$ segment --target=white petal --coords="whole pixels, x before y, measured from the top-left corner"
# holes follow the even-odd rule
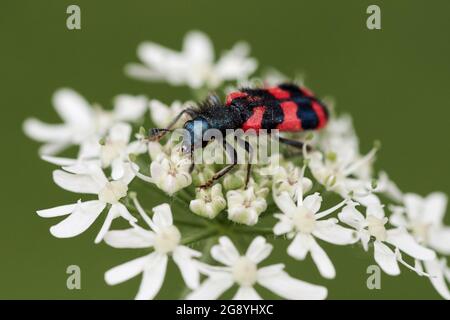
[[[319,193],[315,193],[313,194],[308,196],[303,200],[303,204],[304,206],[312,211],[312,213],[315,213],[319,211],[321,206],[322,200],[322,198]]]
[[[350,204],[350,205],[345,206],[342,211],[338,214],[339,219],[344,223],[358,230],[359,229],[363,228],[365,223],[365,219],[363,215],[355,208],[355,206]]]
[[[337,219],[332,218],[330,219],[324,220],[316,222],[316,228],[313,232],[314,236],[324,241],[335,244],[340,245],[345,245],[355,243],[358,239],[357,233],[353,230],[343,227],[337,224]]]
[[[60,166],[70,166],[74,165],[77,161],[77,159],[67,158],[63,157],[59,157],[46,155],[42,155],[41,157],[44,161]]]
[[[400,270],[398,264],[395,253],[387,246],[379,241],[374,241],[374,256],[375,260],[380,267],[388,274],[394,276],[400,274]]]
[[[274,216],[281,220],[277,223],[276,223],[273,229],[274,234],[276,235],[280,235],[288,233],[293,230],[293,225],[289,218],[284,214],[275,214]]]
[[[367,207],[366,214],[367,216],[371,215],[379,219],[383,219],[385,216],[385,214],[383,208],[381,204],[371,204]]]
[[[91,124],[94,119],[91,108],[88,102],[80,95],[72,89],[59,89],[53,96],[53,103],[58,113],[65,122],[79,126],[86,127],[86,125]]]
[[[36,211],[39,216],[44,218],[55,217],[66,215],[67,215],[73,212],[73,211],[76,207],[78,203],[73,204],[65,205],[64,205],[52,208],[40,210]]]
[[[403,212],[394,212],[390,215],[389,220],[389,221],[393,226],[397,227],[401,227],[405,228],[408,226],[408,222]]]
[[[130,229],[110,231],[105,235],[104,240],[107,244],[115,248],[145,248],[152,247],[154,242],[154,233],[140,228],[128,228]]]
[[[327,294],[327,290],[325,287],[311,284],[291,277],[285,272],[281,270],[275,274],[272,273],[270,276],[264,276],[265,269],[270,267],[261,268],[258,272],[259,275],[258,280],[259,284],[283,298],[295,300],[321,300],[326,298]]]
[[[169,204],[165,203],[153,208],[152,210],[154,213],[153,218],[152,218],[154,223],[156,227],[161,228],[170,227],[173,223],[172,215],[171,210]]]
[[[429,246],[431,247],[440,253],[446,255],[450,255],[450,227],[443,227],[436,229],[432,229],[429,235]]]
[[[144,266],[143,275],[139,290],[135,299],[138,300],[149,300],[154,298],[159,291],[164,281],[167,265],[168,259],[167,255],[155,252],[150,254],[147,262]]]
[[[221,78],[226,80],[239,79],[244,79],[256,70],[258,65],[256,59],[251,58],[247,57],[249,50],[249,44],[242,42],[235,44],[232,49],[223,54],[217,63],[214,69],[216,74]]]
[[[101,146],[99,142],[100,138],[101,137],[95,136],[83,140],[82,142],[81,142],[79,151],[78,156],[79,159],[83,159],[96,158],[100,156],[101,148]]]
[[[128,143],[130,139],[132,128],[130,124],[126,123],[117,123],[110,129],[108,137],[111,141],[118,142],[123,142]]]
[[[435,252],[422,246],[417,243],[412,236],[402,229],[392,229],[387,231],[387,242],[392,244],[400,249],[400,250],[413,257],[420,260],[426,260],[435,259]]]
[[[123,172],[122,177],[118,180],[121,180],[124,184],[129,185],[134,178],[135,178],[136,174],[139,170],[139,167],[134,163],[128,163],[123,162],[122,166],[124,171]]]
[[[145,265],[149,259],[148,255],[130,261],[123,264],[117,266],[109,270],[105,274],[105,280],[108,285],[115,285],[121,283],[130,279],[136,276],[143,271]]]
[[[65,219],[50,228],[50,231],[53,236],[60,238],[67,238],[76,236],[88,229],[97,218],[103,210],[105,208],[106,204],[97,200],[80,203],[72,213]]]
[[[406,211],[410,220],[415,220],[423,214],[423,209],[424,199],[418,195],[416,194],[408,193],[404,195],[404,202],[406,209]]]
[[[434,225],[441,225],[444,217],[447,205],[448,199],[445,193],[439,192],[435,192],[427,196],[425,200],[425,206],[423,214],[424,214],[424,222],[430,223]]]
[[[273,248],[272,244],[267,243],[264,237],[260,236],[258,236],[253,240],[248,248],[246,253],[246,257],[248,258],[256,264],[267,258],[270,254]]]
[[[438,293],[446,300],[450,300],[450,292],[446,283],[445,278],[443,272],[443,267],[446,267],[439,260],[435,259],[433,260],[423,261],[425,268],[426,272],[430,275],[430,280],[433,286]]]
[[[47,143],[43,145],[39,148],[39,154],[42,155],[53,155],[63,151],[65,149],[71,145],[71,143],[69,142],[58,142],[54,143]]]
[[[152,42],[144,42],[138,45],[137,53],[138,57],[147,65],[153,69],[149,69],[154,71],[155,80],[158,75],[161,79],[160,69],[166,67],[161,64],[168,61],[166,60],[177,58],[175,57],[180,56],[175,52],[160,45]]]
[[[229,238],[225,236],[219,237],[219,245],[214,245],[211,249],[211,255],[215,260],[220,262],[226,265],[231,266],[239,259],[240,255],[236,248]]]
[[[262,299],[253,287],[249,286],[240,286],[236,294],[234,295],[233,300],[262,300]]]
[[[37,141],[42,142],[60,142],[68,143],[71,138],[71,132],[70,128],[66,125],[60,124],[61,125],[52,124],[48,124],[34,118],[30,118],[25,121],[23,125],[23,129],[26,135],[31,138]]]
[[[135,96],[123,94],[115,97],[114,100],[114,113],[117,119],[124,121],[136,121],[143,116],[147,108],[147,98],[141,95],[139,96]]]
[[[297,208],[294,202],[291,197],[290,197],[288,192],[281,192],[278,196],[274,191],[273,198],[277,206],[283,213],[288,214],[293,214],[297,209]]]
[[[378,196],[374,194],[367,194],[369,195],[359,196],[354,196],[354,200],[366,207],[373,206],[381,206],[381,202]]]
[[[106,217],[100,230],[96,237],[94,242],[96,243],[100,243],[103,239],[105,235],[109,230],[113,220],[119,216],[119,214],[116,206],[113,205],[108,212]]]
[[[314,240],[313,240],[312,236],[303,234],[301,233],[297,233],[290,245],[289,245],[287,249],[287,253],[292,257],[296,259],[301,260],[305,259],[306,256],[309,250],[311,245]]]
[[[173,253],[173,257],[174,261],[178,266],[187,287],[191,289],[196,289],[199,285],[199,281],[200,277],[199,270],[197,263],[193,258],[193,251],[196,257],[202,254],[187,247],[182,246],[178,246]]]
[[[91,176],[87,175],[72,174],[61,170],[54,170],[53,173],[53,179],[56,184],[60,187],[66,190],[73,192],[87,194],[98,194],[101,188]]]
[[[230,276],[218,277],[212,277],[207,279],[201,283],[199,287],[190,293],[186,298],[188,300],[211,300],[216,299],[221,296],[224,292],[230,288],[234,284],[231,274]]]
[[[124,167],[125,164],[122,158],[118,157],[119,158],[114,159],[111,164],[111,178],[114,180],[121,180],[124,175],[125,170]]]
[[[213,56],[214,52],[211,41],[203,32],[195,31],[190,31],[185,37],[183,47],[183,52],[191,59],[197,62],[210,63],[213,61]]]
[[[129,211],[126,207],[126,206],[119,202],[112,205],[113,208],[114,206],[117,211],[119,216],[123,218],[129,222],[137,222],[137,220]]]
[[[143,65],[135,63],[130,63],[125,66],[125,73],[130,77],[135,78],[140,80],[149,81],[159,80],[161,79],[161,75],[160,73],[150,69],[147,67]]]
[[[318,269],[320,274],[325,278],[329,279],[333,279],[335,277],[336,273],[335,269],[330,259],[324,250],[320,247],[318,243],[313,239],[313,242],[310,248],[310,250],[311,256],[315,263]]]

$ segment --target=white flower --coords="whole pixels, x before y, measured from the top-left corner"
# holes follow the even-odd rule
[[[293,163],[289,162],[279,167],[278,171],[274,174],[273,179],[274,190],[278,193],[284,192],[284,191],[288,192],[289,196],[296,200],[297,195],[297,191],[301,182],[302,186],[301,187],[304,193],[306,193],[311,189],[313,184],[311,180],[302,174],[302,169],[296,166]]]
[[[190,185],[192,181],[192,178],[189,172],[191,164],[190,159],[183,157],[178,157],[174,156],[168,157],[162,155],[150,164],[150,170],[151,178],[157,186],[159,188],[170,195]]]
[[[321,219],[332,213],[345,204],[346,200],[331,208],[319,213],[322,197],[317,193],[308,196],[303,199],[303,194],[300,190],[297,197],[297,205],[287,192],[281,192],[278,196],[274,190],[273,197],[278,207],[283,213],[279,213],[274,215],[279,221],[274,227],[274,234],[277,235],[287,234],[288,237],[293,239],[287,250],[288,254],[294,258],[303,261],[309,252],[313,260],[322,276],[330,279],[335,277],[335,269],[330,259],[324,250],[320,246],[314,238],[317,238],[330,243],[340,245],[344,245],[353,243],[357,240],[353,231],[338,225],[337,218]]]
[[[72,145],[80,145],[82,149],[91,149],[91,144],[95,144],[96,135],[99,129],[96,122],[95,111],[89,103],[84,98],[74,91],[70,89],[60,89],[54,93],[52,101],[57,112],[64,122],[61,124],[48,124],[34,118],[30,118],[25,121],[23,127],[26,134],[33,139],[45,143],[40,149],[40,154],[55,154],[63,150]],[[85,154],[90,152],[81,152]]]
[[[128,161],[129,154],[140,154],[146,152],[146,146],[140,141],[134,141],[130,143],[132,129],[131,125],[124,123],[118,123],[111,128],[101,147],[100,154],[101,163],[104,168],[111,167],[111,177],[116,180],[120,179],[124,174],[127,166],[129,166]]]
[[[34,118],[27,119],[24,123],[23,127],[26,134],[33,139],[45,143],[40,149],[41,155],[54,155],[73,145],[80,146],[78,158],[86,158],[98,156],[99,148],[98,141],[114,123],[121,121],[134,121],[140,118],[146,110],[146,98],[142,96],[135,97],[127,95],[121,95],[115,98],[115,107],[113,111],[106,111],[97,106],[90,105],[83,97],[73,90],[65,88],[56,91],[53,97],[53,104],[57,112],[64,121],[62,124],[48,124]]]
[[[408,229],[419,243],[433,249],[442,254],[446,255],[450,255],[450,227],[444,225],[443,221],[447,205],[447,196],[439,192],[435,192],[424,198],[418,195],[409,193],[404,195],[404,200],[405,210],[394,212],[390,219],[391,223],[396,226]],[[445,299],[450,300],[450,292],[445,282],[445,274],[448,269],[444,259],[440,260],[437,259],[425,261],[416,261],[416,264],[420,269],[422,262],[426,272],[430,275],[430,280],[435,288]]]
[[[153,160],[150,165],[150,176],[146,176],[138,172],[135,172],[137,177],[147,182],[155,184],[160,189],[172,196],[176,192],[188,186],[192,183],[192,178],[190,174],[191,161],[189,157],[180,153],[180,146],[174,146],[172,150],[167,148],[168,144],[162,146],[156,142],[150,142],[148,145],[149,154]]]
[[[378,198],[372,194],[372,164],[379,146],[375,145],[370,152],[363,156],[359,152],[359,140],[354,131],[351,116],[345,115],[338,118],[332,118],[320,135],[317,143],[322,152],[315,151],[308,155],[309,163],[309,167],[314,177],[329,190],[335,191],[343,197],[351,197],[366,206],[370,203],[380,203]]]
[[[349,203],[338,215],[340,220],[344,223],[352,227],[357,231],[358,237],[362,244],[365,251],[368,251],[368,245],[371,237],[374,238],[374,258],[378,265],[389,275],[397,275],[401,273],[397,262],[399,261],[405,264],[399,255],[390,248],[387,243],[415,258],[421,260],[428,260],[436,258],[434,252],[418,244],[410,234],[403,228],[386,229],[385,225],[388,221],[381,205],[376,204],[372,204],[367,207],[365,218],[356,208],[357,203]]]
[[[211,88],[216,88],[224,81],[244,79],[256,70],[257,66],[256,60],[248,57],[249,49],[248,45],[242,42],[237,44],[229,51],[223,54],[215,64],[213,46],[210,40],[204,33],[197,31],[191,31],[184,38],[183,48],[181,52],[177,52],[152,42],[146,42],[139,45],[138,49],[138,55],[144,64],[131,64],[126,66],[126,72],[129,76],[143,80],[154,81],[165,81],[172,85],[187,85],[193,88],[199,88],[205,86]]]
[[[162,128],[167,128],[173,119],[182,111],[193,105],[193,102],[188,102],[182,103],[178,100],[173,102],[170,106],[166,105],[158,100],[153,99],[149,103],[149,107],[151,118],[155,126]],[[184,117],[182,117],[173,128],[179,128],[178,124],[182,124],[187,119]]]
[[[216,299],[235,284],[237,284],[239,288],[233,299],[242,300],[257,300],[261,298],[253,286],[257,284],[263,287],[286,299],[305,300],[314,300],[325,299],[327,295],[327,288],[315,285],[290,277],[284,270],[284,264],[277,264],[264,267],[258,269],[258,264],[269,256],[272,250],[272,245],[268,244],[263,237],[257,236],[252,242],[248,248],[246,254],[241,256],[231,241],[228,237],[220,237],[218,245],[213,246],[211,250],[211,256],[217,261],[225,265],[224,267],[205,266],[201,269],[208,277],[198,288],[188,295],[187,299],[197,299],[201,300],[212,299]]]
[[[102,227],[95,240],[96,244],[100,242],[108,230],[113,220],[118,217],[122,217],[131,223],[137,221],[119,200],[127,195],[128,185],[134,176],[130,168],[127,169],[121,180],[109,181],[99,166],[91,164],[79,164],[65,169],[68,171],[58,170],[53,171],[53,179],[57,185],[66,190],[73,192],[85,194],[94,194],[98,196],[98,200],[94,200],[83,202],[79,201],[75,204],[65,205],[49,209],[36,211],[39,216],[47,218],[68,215],[68,217],[50,228],[51,234],[59,238],[67,238],[79,235],[90,227],[107,206],[109,206],[109,210]]]
[[[62,166],[74,166],[77,164],[89,163],[98,164],[105,168],[111,167],[111,177],[115,180],[121,179],[125,172],[127,165],[129,154],[141,154],[147,151],[146,145],[141,141],[134,141],[130,143],[131,133],[132,129],[131,124],[120,122],[111,127],[108,132],[108,134],[104,139],[102,144],[99,144],[98,152],[94,153],[87,159],[80,158],[76,159],[52,156],[41,156],[45,161]]]
[[[222,186],[219,184],[215,184],[210,188],[206,189],[198,188],[196,192],[196,198],[190,202],[190,210],[198,215],[212,219],[216,217],[220,212],[226,208],[226,201],[222,193]]]
[[[112,268],[105,273],[105,281],[110,285],[115,285],[131,279],[141,273],[143,274],[142,279],[136,299],[153,299],[159,291],[164,281],[167,267],[167,263],[170,255],[178,267],[187,286],[192,289],[198,288],[199,282],[199,273],[195,258],[201,257],[201,253],[181,244],[181,234],[174,224],[171,211],[169,204],[163,204],[153,208],[154,216],[150,218],[143,213],[151,231],[142,228],[136,225],[132,228],[124,230],[108,232],[105,237],[105,242],[115,248],[151,248],[155,251],[149,254]]]
[[[257,223],[259,215],[266,210],[267,206],[266,200],[263,196],[259,196],[255,191],[254,187],[250,186],[244,190],[232,190],[227,192],[228,212],[228,219],[238,223],[249,225],[253,225]]]

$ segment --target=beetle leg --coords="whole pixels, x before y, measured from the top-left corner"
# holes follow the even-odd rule
[[[237,153],[235,149],[224,139],[223,144],[223,148],[230,154],[228,154],[230,158],[231,158],[233,162],[216,173],[215,173],[213,177],[204,184],[199,187],[201,188],[207,188],[211,187],[214,182],[222,177],[228,173],[236,166],[238,161],[237,158]]]
[[[149,135],[148,139],[151,141],[159,141],[166,133],[171,132],[173,127],[184,114],[188,114],[191,118],[194,118],[197,114],[197,112],[193,109],[189,108],[183,110],[171,121],[167,127],[168,128],[153,128],[149,130]]]
[[[304,144],[303,142],[291,139],[284,138],[282,137],[278,137],[280,143],[282,143],[286,145],[291,146],[300,150],[303,151]],[[306,148],[307,151],[311,151],[312,149],[311,147],[307,145]]]

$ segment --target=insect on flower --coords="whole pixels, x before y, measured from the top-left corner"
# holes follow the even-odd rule
[[[226,98],[226,102],[222,103],[216,95],[211,95],[196,108],[188,108],[180,112],[166,129],[157,128],[151,129],[149,140],[159,140],[167,133],[172,131],[173,127],[185,113],[192,119],[184,123],[185,133],[183,137],[182,152],[191,154],[192,159],[195,148],[204,148],[214,138],[207,139],[206,131],[214,128],[225,136],[230,129],[235,130],[240,129],[244,131],[253,130],[257,133],[262,130],[272,133],[274,129],[284,132],[295,132],[307,130],[315,130],[323,128],[327,123],[329,114],[325,105],[320,101],[308,90],[293,84],[286,83],[274,87],[262,88],[245,88],[229,94]],[[223,146],[226,151],[231,153],[230,157],[234,161],[219,171],[201,187],[206,188],[210,186],[236,166],[237,162],[236,150],[224,138]],[[303,142],[279,137],[279,142],[301,149],[303,148]],[[251,156],[251,147],[249,143],[241,138],[235,137],[239,145]],[[250,176],[251,164],[248,160],[247,168],[246,187]]]

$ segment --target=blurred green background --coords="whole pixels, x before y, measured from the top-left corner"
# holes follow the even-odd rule
[[[58,220],[38,218],[34,210],[73,202],[78,196],[62,190],[55,186],[51,179],[52,166],[38,159],[37,153],[38,145],[24,136],[21,126],[25,117],[34,116],[49,122],[60,122],[49,101],[55,89],[66,86],[76,89],[90,101],[110,107],[112,97],[120,93],[142,94],[167,101],[190,98],[188,90],[136,81],[125,77],[122,67],[128,62],[138,61],[135,52],[140,41],[151,40],[179,50],[185,32],[192,29],[204,30],[212,39],[218,51],[229,48],[236,40],[246,40],[252,45],[252,53],[263,66],[272,66],[290,75],[297,71],[305,74],[308,86],[321,95],[334,96],[338,110],[352,113],[365,152],[376,138],[383,142],[377,166],[386,170],[403,190],[424,194],[436,190],[450,192],[449,172],[450,60],[450,2],[446,0],[424,1],[400,0],[394,1],[364,0],[328,1],[252,1],[166,0],[136,1],[1,0],[0,4],[1,110],[2,114],[1,137],[3,146],[1,160],[2,204],[0,228],[0,298],[83,299],[133,298],[137,290],[140,278],[110,288],[103,281],[104,270],[142,254],[139,250],[116,250],[103,244],[93,245],[93,239],[100,226],[100,220],[87,232],[76,238],[63,240],[52,238],[47,229]],[[329,299],[383,299],[439,299],[428,280],[404,269],[399,277],[382,276],[382,290],[368,290],[366,286],[366,267],[373,263],[373,256],[364,254],[360,247],[335,247],[323,244],[337,268],[336,280],[322,280],[309,258],[304,262],[294,262],[279,247],[273,261],[286,260],[289,272],[305,280],[325,285],[329,290]],[[369,31],[366,27],[366,9],[369,4],[378,4],[382,11],[382,30]],[[66,28],[66,9],[69,4],[77,4],[81,7],[82,30],[71,31]],[[66,267],[72,264],[80,265],[82,273],[82,289],[69,291],[66,287]],[[178,273],[166,283],[158,298],[167,298],[177,291]],[[162,202],[149,193],[148,203]]]

